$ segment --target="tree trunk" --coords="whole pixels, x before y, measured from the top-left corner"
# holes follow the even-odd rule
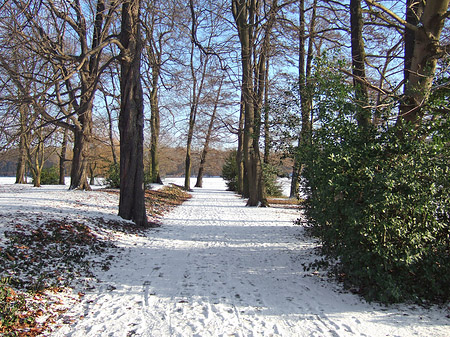
[[[95,169],[97,165],[98,164],[93,164],[92,162],[90,163],[89,164],[89,176],[90,180],[89,184],[92,185],[96,184],[95,183]]]
[[[209,144],[212,133],[219,101],[220,99],[221,89],[223,81],[223,79],[221,79],[218,90],[213,110],[208,127],[207,133],[205,139],[204,147],[202,153],[201,152],[200,164],[196,182],[195,187],[202,187],[202,183],[204,171],[204,166],[206,161],[206,157],[209,149]]]
[[[259,23],[258,20],[259,7],[260,3],[252,0],[246,1],[232,0],[232,7],[233,15],[237,26],[241,47],[242,77],[242,95],[245,109],[243,144],[244,162],[246,171],[246,175],[248,179],[249,195],[247,203],[248,206],[266,206],[267,204],[263,179],[261,157],[259,147],[259,135],[261,119],[260,110],[262,106],[263,90],[266,81],[265,74],[265,69],[266,59],[268,56],[270,32],[273,26],[277,5],[275,0],[272,3],[269,13],[269,18],[263,31],[264,36],[258,54],[256,54],[256,34]],[[255,75],[253,78],[253,71],[255,71]]]
[[[265,75],[266,79],[264,87],[264,156],[263,158],[264,164],[269,164],[270,148],[270,137],[269,114],[269,109],[270,111],[269,102],[269,83],[268,79],[269,73],[269,58],[266,58],[266,64]]]
[[[105,106],[107,111],[108,117],[108,129],[109,143],[113,160],[113,164],[116,166],[118,164],[115,146],[114,135],[113,129],[114,127],[113,122],[113,118],[111,110],[107,101],[106,94],[105,97]]]
[[[404,87],[404,93],[406,93],[406,84],[409,78],[409,74],[411,70],[411,64],[413,56],[414,51],[415,37],[415,31],[414,31],[408,27],[405,27],[404,36],[404,78],[405,82]],[[418,20],[422,14],[423,9],[416,0],[406,0],[406,21],[412,25],[417,26],[419,22]]]
[[[299,82],[298,93],[300,98],[301,112],[301,129],[297,145],[297,150],[294,156],[294,162],[292,174],[290,194],[290,198],[297,198],[299,194],[300,180],[303,167],[303,161],[301,157],[300,151],[305,151],[305,147],[309,145],[311,140],[312,120],[311,122],[312,108],[312,90],[310,80],[311,76],[312,62],[314,53],[313,50],[314,46],[313,44],[316,16],[317,0],[314,0],[310,19],[308,47],[306,51],[305,11],[304,6],[304,0],[300,0],[299,19],[300,23],[299,28]]]
[[[68,135],[69,129],[65,128],[63,132],[63,138],[61,146],[61,152],[59,158],[59,184],[61,185],[65,185],[65,168],[66,156],[68,139]]]
[[[42,134],[42,129],[38,128],[34,136],[37,138],[37,143],[36,148],[32,149],[31,144],[27,144],[27,154],[30,170],[33,177],[34,187],[41,187],[41,175],[44,164],[45,159],[44,153],[45,149],[44,144],[44,138],[45,138]]]
[[[83,60],[87,60],[79,65],[78,73],[80,82],[80,86],[74,89],[70,82],[70,75],[65,82],[71,100],[71,104],[75,109],[78,120],[75,127],[73,158],[72,163],[70,189],[74,189],[91,190],[87,180],[88,174],[88,167],[89,145],[92,135],[92,112],[94,96],[97,89],[97,83],[100,76],[100,66],[102,49],[87,56],[88,46],[88,41],[91,40],[91,50],[98,48],[109,34],[105,34],[111,22],[111,21],[105,18],[112,13],[106,14],[105,4],[105,0],[97,0],[95,13],[95,17],[92,30],[87,30],[85,26],[85,19],[79,14],[78,30],[77,32],[82,52]],[[82,13],[81,5],[79,1],[75,1],[73,7],[77,13]],[[92,31],[92,37],[88,38],[87,33]],[[68,69],[63,69],[66,73]]]
[[[24,184],[26,183],[25,179],[26,169],[27,156],[26,151],[26,144],[25,135],[21,134],[20,136],[19,149],[19,157],[17,165],[16,175],[16,179],[15,183],[18,184]]]
[[[75,130],[74,135],[73,156],[71,170],[71,180],[70,189],[91,190],[87,180],[87,157],[91,126],[87,115],[87,117],[82,124],[84,128]]]
[[[246,177],[243,156],[243,147],[244,137],[243,139],[244,125],[245,111],[243,97],[241,94],[240,111],[239,123],[238,134],[238,145],[236,155],[236,160],[238,172],[237,183],[237,192],[247,199],[248,196],[248,185],[246,182]]]
[[[192,132],[189,132],[188,137],[186,148],[185,163],[185,179],[184,186],[185,190],[189,191],[190,190],[190,186],[191,166],[191,154]]]
[[[447,12],[450,0],[428,0],[426,3],[419,21],[421,25],[416,27],[413,52],[409,71],[408,80],[405,86],[405,93],[404,98],[400,105],[399,114],[396,124],[401,125],[406,122],[416,126],[421,123],[423,116],[423,112],[422,107],[428,99],[436,70],[437,60],[443,52],[442,47],[439,43],[440,37],[448,12]],[[408,62],[408,58],[404,61]]]
[[[26,183],[25,179],[26,167],[26,153],[22,147],[22,140],[20,140],[19,149],[19,159],[17,165],[16,174],[16,178],[15,183],[18,184],[24,184]]]
[[[305,7],[304,0],[299,0],[299,28],[298,33],[299,51],[298,58],[299,56],[298,69],[299,73],[298,92],[301,102],[305,78],[305,55],[306,51],[305,44],[306,37],[305,30]],[[301,148],[301,136],[299,135],[296,151],[294,154],[294,161],[291,180],[290,193],[290,198],[295,198],[298,196],[299,190],[300,169],[301,161],[298,153]],[[302,107],[301,113],[303,117],[304,112]]]
[[[19,149],[19,157],[17,165],[16,174],[16,179],[15,184],[26,184],[25,177],[26,172],[27,152],[27,132],[28,134],[27,128],[26,107],[22,105],[19,107],[20,121],[20,126]]]
[[[159,168],[158,147],[160,131],[160,118],[158,102],[158,89],[159,69],[159,65],[153,63],[152,70],[152,90],[150,96],[151,118],[150,122],[151,130],[150,161],[151,159],[151,182],[154,183],[163,184],[160,176]]]
[[[33,187],[41,187],[41,176],[40,172],[35,170],[31,170],[33,178]]]
[[[185,182],[184,186],[186,190],[190,190],[191,161],[191,146],[193,138],[194,130],[197,114],[199,103],[203,88],[204,82],[206,75],[208,61],[207,55],[203,61],[203,67],[202,69],[200,83],[197,89],[197,75],[195,74],[194,61],[194,40],[191,43],[191,52],[190,63],[191,75],[193,80],[192,89],[192,100],[190,109],[189,124],[187,139],[186,153],[185,164]]]
[[[196,95],[197,87],[197,78],[195,72],[193,61],[194,57],[194,43],[195,42],[191,41],[190,67],[193,82],[192,87],[192,100],[190,104],[190,110],[188,130],[186,147],[185,164],[185,179],[184,186],[185,190],[189,191],[190,189],[191,161],[191,146],[196,116],[196,105],[197,93]]]
[[[120,84],[121,88],[121,107],[119,120],[120,142],[120,191],[119,214],[122,218],[134,221],[139,226],[145,226],[148,222],[145,208],[144,181],[143,146],[144,137],[143,133],[144,123],[143,94],[140,75],[140,59],[142,47],[139,22],[140,0],[132,0],[129,2],[125,2],[122,7],[122,22],[120,40],[124,48],[121,52],[120,62],[121,68]]]
[[[371,118],[370,114],[370,110],[368,107],[368,90],[366,82],[367,82],[365,70],[365,51],[362,33],[363,25],[363,20],[361,4],[361,0],[350,0],[350,12],[351,34],[352,64],[353,83],[355,92],[356,106],[356,119],[360,127],[367,127],[370,123]]]

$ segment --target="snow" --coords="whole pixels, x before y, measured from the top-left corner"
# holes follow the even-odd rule
[[[315,260],[317,243],[306,235],[304,228],[292,222],[302,216],[298,210],[281,208],[245,208],[245,201],[227,190],[221,178],[206,178],[202,189],[194,188],[193,198],[173,210],[163,218],[161,227],[149,231],[147,235],[117,235],[115,244],[121,248],[109,270],[97,270],[97,278],[101,281],[88,289],[83,289],[84,295],[80,302],[70,301],[71,307],[58,322],[51,336],[288,336],[450,336],[449,307],[436,307],[426,308],[410,304],[387,306],[366,302],[356,295],[344,291],[341,286],[322,272],[304,271],[303,266]],[[68,191],[65,186],[46,186],[39,188],[9,184],[0,178],[0,240],[5,229],[3,219],[11,217],[19,221],[21,217],[33,215],[40,219],[70,216],[74,219],[98,218],[117,219],[118,195],[101,192]],[[183,179],[171,178],[164,181],[183,185]]]

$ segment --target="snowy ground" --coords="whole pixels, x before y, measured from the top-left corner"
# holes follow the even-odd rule
[[[367,303],[356,295],[344,292],[338,284],[326,278],[323,274],[304,271],[303,266],[317,258],[314,251],[316,243],[305,235],[303,227],[292,225],[300,215],[297,210],[278,208],[247,208],[244,201],[225,189],[223,181],[217,178],[205,179],[204,189],[194,189],[192,198],[165,216],[161,227],[150,231],[147,236],[123,235],[115,237],[116,244],[122,248],[120,255],[109,271],[98,271],[99,284],[86,291],[81,302],[74,305],[58,323],[61,327],[50,336],[308,336],[450,336],[450,323],[448,307],[427,309],[413,305],[399,305],[388,307]],[[32,213],[39,217],[65,217],[69,215],[75,219],[89,217],[117,218],[118,196],[101,192],[67,191],[65,187],[47,186],[39,189],[28,186],[6,185],[0,179],[0,216],[20,218],[21,214]],[[182,180],[172,179],[165,181],[181,184]],[[4,230],[0,224],[0,240]]]

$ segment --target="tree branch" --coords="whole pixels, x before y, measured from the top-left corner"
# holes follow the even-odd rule
[[[365,0],[366,4],[371,8],[372,6],[377,8],[379,9],[404,26],[409,29],[416,31],[418,30],[418,27],[414,25],[409,23],[406,21],[389,9],[380,4],[373,0]]]

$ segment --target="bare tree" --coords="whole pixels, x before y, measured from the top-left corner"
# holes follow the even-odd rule
[[[450,0],[436,0],[413,2],[406,0],[406,19],[404,19],[394,11],[384,6],[380,2],[373,0],[365,0],[371,13],[385,23],[404,32],[405,42],[404,70],[405,79],[404,96],[400,105],[397,124],[411,123],[418,126],[423,119],[424,113],[423,107],[426,103],[431,92],[438,59],[444,56],[448,46],[442,45],[440,39],[444,24],[449,17],[448,9]]]
[[[306,30],[305,5],[305,0],[299,0],[299,7],[298,44],[299,42],[298,57],[298,75],[299,79],[298,86],[298,92],[300,100],[301,110],[301,129],[298,141],[297,151],[301,151],[302,148],[309,144],[312,126],[311,119],[313,98],[312,97],[311,79],[312,71],[312,61],[314,53],[314,44],[316,24],[317,6],[317,0],[314,0],[311,9],[311,15],[309,21],[308,30]],[[298,155],[294,156],[294,162],[291,182],[290,197],[297,197],[299,192],[299,180],[303,169],[303,165]],[[308,45],[306,48],[306,41],[308,41]]]
[[[12,0],[7,3],[11,13],[16,13],[14,26],[21,27],[10,33],[14,36],[14,44],[21,46],[26,45],[28,50],[41,58],[45,62],[52,65],[53,73],[37,73],[33,75],[34,80],[41,83],[45,82],[39,93],[34,93],[33,97],[29,97],[37,106],[39,97],[46,97],[48,101],[58,105],[63,116],[50,114],[45,108],[39,111],[47,121],[69,129],[74,133],[74,144],[70,188],[90,189],[86,177],[88,148],[92,130],[92,105],[101,73],[112,59],[102,59],[102,50],[111,43],[119,44],[117,38],[113,35],[109,35],[110,29],[116,17],[119,0],[108,2],[97,0],[93,7],[89,2],[83,3],[79,0],[69,3],[50,0],[42,1],[33,1]],[[65,106],[71,105],[75,111],[69,113]],[[51,87],[56,89],[51,93]],[[65,91],[60,88],[63,84]]]
[[[262,172],[262,165],[259,145],[261,118],[261,112],[266,75],[265,67],[270,45],[270,35],[276,19],[276,14],[279,9],[277,1],[273,0],[270,6],[261,8],[262,3],[252,0],[232,0],[232,10],[237,28],[241,46],[242,78],[242,93],[244,108],[244,124],[243,149],[245,166],[248,183],[249,198],[247,204],[249,206],[268,206]],[[264,23],[260,20],[263,13],[267,13]]]
[[[195,123],[196,121],[205,81],[207,68],[209,59],[208,55],[200,54],[200,74],[197,74],[194,63],[194,59],[195,45],[192,41],[191,46],[190,68],[192,79],[192,91],[191,96],[189,120],[187,138],[186,148],[185,165],[185,182],[184,186],[186,190],[190,190],[191,162],[191,149],[194,132]],[[196,77],[200,75],[200,78]]]
[[[364,26],[361,4],[361,0],[350,0],[350,16],[351,28],[352,70],[356,104],[356,118],[360,127],[367,127],[371,121],[370,110],[368,107],[368,94],[367,81],[365,69],[365,51],[363,37],[363,24]]]
[[[69,139],[69,135],[68,133],[69,129],[65,128],[63,130],[63,135],[59,157],[59,184],[61,185],[65,185],[65,164],[67,160],[66,157],[68,143]]]
[[[223,83],[223,76],[219,81],[219,86],[217,90],[217,95],[214,101],[214,106],[211,114],[210,119],[207,130],[203,147],[200,158],[200,164],[199,168],[196,182],[195,187],[202,187],[204,171],[204,167],[209,149],[209,145],[213,131],[214,124],[216,120],[216,116],[220,98],[221,98],[221,91]]]
[[[147,63],[149,70],[143,80],[147,88],[150,104],[150,129],[151,133],[150,140],[150,163],[149,167],[150,175],[150,182],[162,184],[159,169],[159,156],[158,152],[161,123],[159,100],[160,80],[162,76],[162,69],[166,59],[170,58],[170,53],[166,53],[164,60],[164,48],[168,48],[169,40],[173,38],[174,25],[176,24],[176,2],[164,3],[158,0],[148,0],[144,2],[146,10],[143,16],[143,26],[145,30],[144,63]]]
[[[119,122],[120,138],[120,191],[119,214],[122,218],[132,220],[139,226],[144,226],[148,224],[145,207],[143,149],[144,137],[143,133],[144,123],[143,91],[142,89],[140,71],[142,46],[140,26],[140,0],[130,0],[122,5],[122,21],[120,39],[123,48],[120,55],[121,73],[120,85],[121,89],[121,106]]]
[[[236,160],[238,172],[237,175],[237,192],[244,197],[249,197],[248,185],[247,176],[245,173],[244,150],[244,132],[245,110],[245,103],[243,97],[243,93],[241,93],[241,97],[239,109],[238,136],[238,142],[236,154]]]

